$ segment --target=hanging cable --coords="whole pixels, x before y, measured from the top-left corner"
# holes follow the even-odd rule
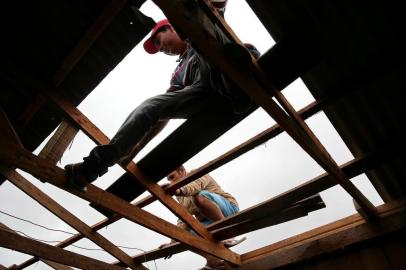
[[[71,235],[77,235],[74,233],[62,230],[49,228],[45,226],[36,223],[29,220],[18,217],[0,210],[0,213],[21,221],[34,225],[47,230],[52,231],[64,233]],[[56,240],[45,240],[39,239],[32,237],[21,231],[4,228],[4,229],[8,231],[17,233],[22,235],[30,239],[46,243],[62,243],[62,241]],[[100,251],[107,252],[103,249],[99,248],[89,248],[83,247],[76,245],[72,244],[70,245],[79,249],[91,251]],[[136,250],[141,251],[145,253],[146,251],[142,249],[139,248],[116,245],[118,247],[131,250]],[[154,259],[155,269],[157,269],[156,261]],[[145,255],[144,254],[145,261],[144,259],[144,263],[147,263]]]

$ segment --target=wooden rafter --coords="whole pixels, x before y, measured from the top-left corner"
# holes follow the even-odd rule
[[[18,235],[15,233],[3,228],[0,228],[0,246],[6,248],[11,249],[28,254],[63,264],[68,265],[82,269],[86,269],[90,270],[95,269],[115,270],[120,270],[124,269],[124,268],[106,263],[98,260],[94,259],[69,251],[64,250],[53,246]]]
[[[107,239],[95,231],[70,212],[47,195],[14,170],[9,170],[4,168],[0,168],[0,173],[4,175],[12,183],[25,193],[35,200],[62,220],[82,234],[97,245],[132,269],[146,269],[146,268],[135,263],[131,257]]]
[[[53,262],[48,260],[40,259],[42,262],[48,265],[57,270],[74,270],[71,267],[57,263]],[[12,229],[8,227],[4,224],[0,223],[0,228],[1,228],[5,229],[13,233],[18,234],[12,230]],[[6,267],[2,268],[0,266],[0,269],[7,269]],[[14,267],[15,269],[15,266]]]
[[[332,252],[350,245],[378,237],[398,230],[405,229],[406,211],[406,199],[404,198],[379,206],[378,211],[380,218],[379,223],[367,222],[358,214],[353,215],[348,217],[290,238],[284,240],[266,247],[255,250],[242,255],[243,266],[235,268],[240,270],[247,269],[262,269],[266,266],[267,269],[273,269],[281,266],[298,262],[302,260],[309,259],[322,253]]]
[[[287,101],[272,85],[266,78],[261,70],[255,61],[252,62],[252,67],[247,66],[247,62],[239,62],[235,60],[235,55],[229,54],[226,47],[218,41],[216,34],[220,29],[216,27],[207,14],[203,12],[199,7],[183,1],[159,0],[153,0],[160,7],[171,22],[191,39],[196,49],[203,53],[210,62],[216,65],[240,87],[249,95],[323,168],[335,178],[338,182],[359,204],[370,218],[377,217],[376,210],[372,203],[352,184],[314,135],[304,122],[300,119]],[[222,30],[226,29],[230,29],[222,18],[216,14],[211,14],[211,18],[216,15],[217,19],[216,23],[222,25]],[[269,93],[273,93],[278,99],[288,113],[278,106],[276,102],[270,97]],[[229,31],[224,35],[232,38],[232,42],[242,45],[232,32]],[[208,4],[204,1],[199,1],[203,6]]]

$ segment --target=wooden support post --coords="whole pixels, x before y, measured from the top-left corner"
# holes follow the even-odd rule
[[[220,31],[226,30],[225,36],[232,39],[229,41],[233,43],[242,44],[234,34],[227,30],[229,28],[223,19],[216,14],[211,13],[209,16],[201,10],[198,6],[186,1],[158,0],[153,1],[160,7],[172,24],[173,24],[191,39],[196,49],[203,53],[209,62],[221,68],[221,70],[249,95],[313,158],[316,162],[335,178],[338,183],[358,202],[368,215],[372,218],[377,216],[376,210],[372,203],[354,186],[338,167],[335,162],[306,125],[301,119],[297,118],[297,113],[292,110],[290,105],[266,78],[256,62],[249,63],[245,62],[236,62],[236,57],[227,52],[227,48],[223,44],[219,42],[216,34]],[[276,94],[277,98],[281,101],[288,114],[274,102],[269,93]],[[223,26],[217,27],[209,17],[218,17],[216,23]],[[201,5],[208,4],[204,1],[200,1]]]
[[[91,270],[95,269],[116,270],[120,270],[124,269],[124,268],[106,263],[98,260],[94,259],[68,251],[37,241],[15,234],[15,233],[3,228],[0,228],[0,246],[6,248],[14,250],[35,256],[45,259],[53,261],[66,265],[68,265],[82,269],[86,269]]]
[[[131,257],[104,237],[95,231],[55,201],[18,173],[13,170],[2,168],[0,168],[0,173],[7,177],[11,182],[21,190],[39,203],[73,228],[81,233],[90,240],[132,269],[146,269],[146,268],[135,263]]]

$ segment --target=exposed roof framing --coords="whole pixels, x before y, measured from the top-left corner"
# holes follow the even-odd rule
[[[105,191],[91,184],[85,194],[66,187],[65,171],[55,165],[79,129],[97,144],[106,144],[110,139],[76,107],[109,71],[148,33],[153,21],[137,10],[144,1],[68,1],[59,6],[53,2],[36,6],[29,1],[24,7],[9,5],[5,8],[24,23],[20,30],[21,36],[32,38],[34,53],[21,48],[21,37],[14,33],[20,22],[10,18],[14,25],[6,29],[11,36],[6,45],[8,53],[1,64],[0,83],[5,90],[0,103],[0,174],[80,233],[54,247],[18,235],[8,228],[0,227],[0,246],[20,251],[35,256],[17,267],[21,269],[35,263],[40,258],[61,269],[66,265],[86,269],[147,269],[140,263],[187,250],[207,253],[227,261],[229,269],[271,269],[309,259],[326,252],[333,252],[342,247],[381,237],[405,229],[405,201],[396,199],[406,195],[403,182],[406,172],[402,127],[405,114],[401,108],[405,99],[403,74],[405,70],[403,50],[398,36],[404,36],[403,17],[394,5],[384,4],[377,6],[364,0],[366,6],[348,1],[327,4],[322,1],[247,1],[278,43],[256,61],[249,56],[232,30],[205,0],[192,1],[154,0],[177,29],[213,64],[218,66],[278,123],[163,189],[156,183],[179,164],[183,163],[248,115],[232,115],[226,107],[213,101],[213,107],[189,119],[138,163],[131,162],[122,166],[127,172]],[[175,190],[227,163],[283,132],[291,136],[326,172],[292,189],[205,228],[171,197]],[[336,185],[341,185],[355,200],[360,213],[272,245],[240,255],[224,247],[220,240],[304,216],[325,206],[318,193]],[[178,241],[170,246],[134,256],[126,254],[96,231],[123,218]],[[15,168],[21,169],[40,179],[88,201],[109,218],[92,226],[87,225],[16,172]],[[356,158],[339,167],[303,120],[320,111],[325,112]],[[317,99],[297,113],[280,91],[300,75]],[[85,237],[89,239],[119,260],[110,264],[62,249]],[[366,172],[382,197],[389,202],[376,209],[349,179]],[[193,235],[142,209],[157,199],[195,231]],[[31,152],[60,124],[59,128],[38,156]],[[178,144],[198,129],[205,136],[186,146]],[[133,204],[129,203],[147,190],[151,195]],[[377,38],[379,33],[386,38],[384,43]],[[178,152],[170,151],[176,144]]]

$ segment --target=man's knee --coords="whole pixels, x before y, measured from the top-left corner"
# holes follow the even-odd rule
[[[200,191],[200,192],[193,196],[193,200],[196,206],[199,208],[203,206],[207,205],[207,202],[212,200],[210,200],[208,199],[206,194],[209,192],[202,190],[204,191]]]

